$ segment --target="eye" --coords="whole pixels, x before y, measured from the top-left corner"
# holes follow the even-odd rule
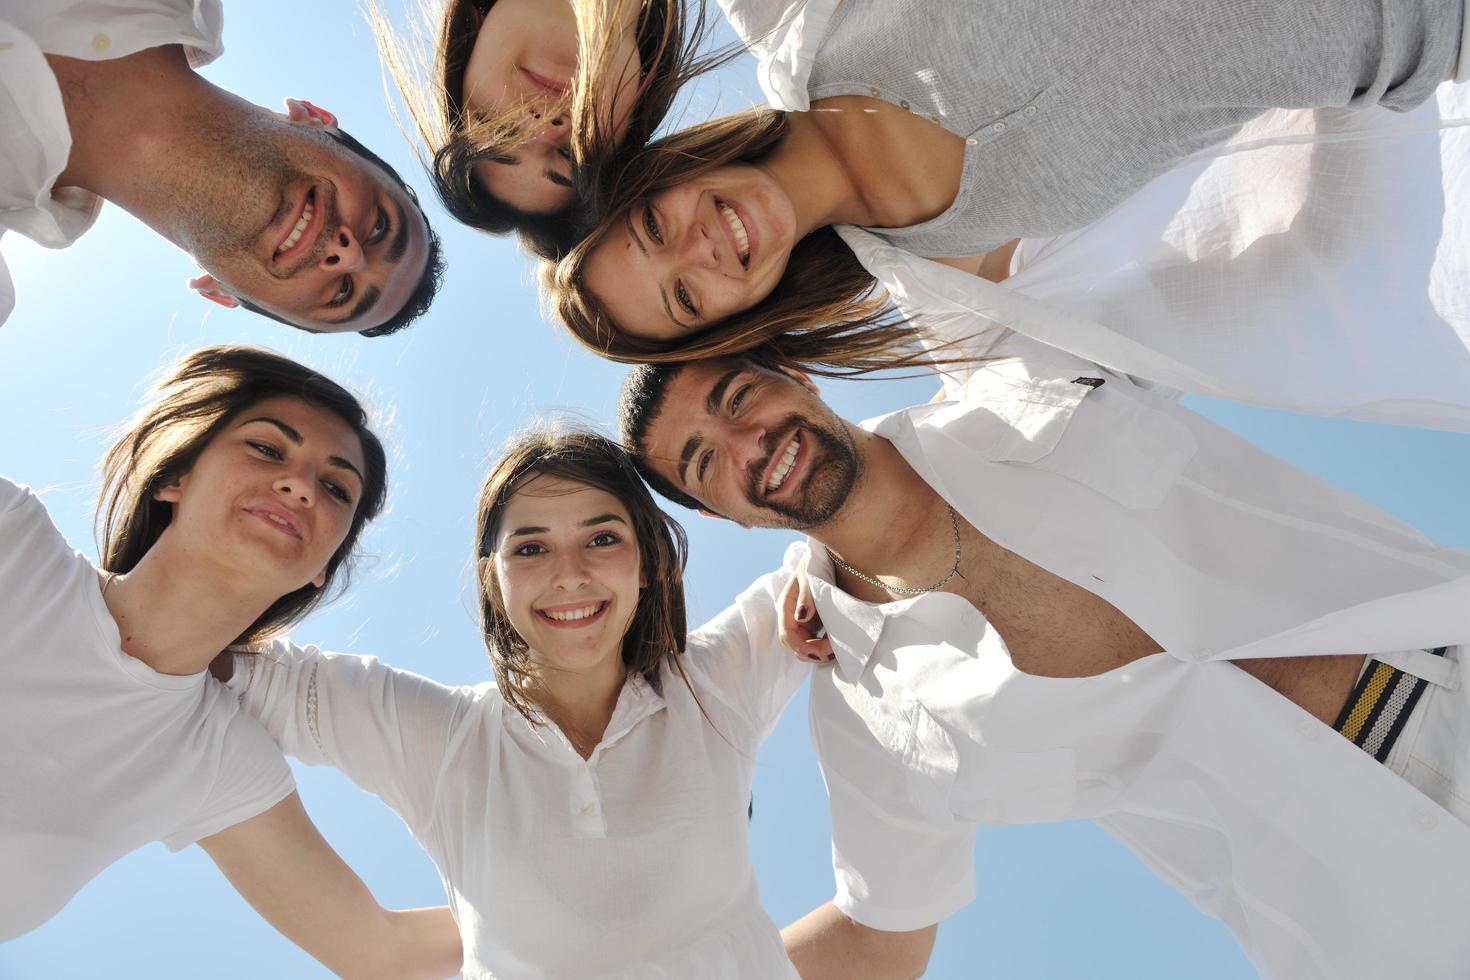
[[[379,206],[376,220],[366,240],[366,244],[375,244],[383,239],[389,230],[389,219],[385,210]]]
[[[621,539],[618,535],[610,531],[601,531],[588,543],[594,547],[606,547],[620,543]]]
[[[567,147],[558,147],[555,152],[563,159],[569,162],[573,161],[573,155],[571,150]]]
[[[696,468],[696,472],[697,480],[702,483],[704,480],[710,463],[712,459],[712,451],[707,451],[701,455]]]
[[[347,490],[335,482],[328,480],[322,480],[323,485],[327,490],[329,494],[344,503],[352,503],[352,496]]]
[[[738,411],[751,387],[750,385],[743,385],[735,392],[730,401],[729,410],[732,415]]]
[[[698,316],[698,309],[697,309],[681,281],[676,281],[675,286],[675,293],[677,301],[681,307],[693,316]]]
[[[267,443],[254,441],[247,441],[247,445],[267,458],[278,461],[284,458],[282,454],[273,446]]]
[[[512,554],[519,557],[531,557],[542,554],[546,551],[541,544],[533,542],[528,542],[517,547],[513,550]]]
[[[350,276],[344,276],[341,281],[337,290],[328,304],[329,307],[339,307],[345,304],[351,297],[353,293],[353,283]]]
[[[651,240],[658,244],[664,244],[657,219],[651,207],[645,206],[644,215],[644,224],[645,230]]]

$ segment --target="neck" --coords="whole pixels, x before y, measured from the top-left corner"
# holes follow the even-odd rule
[[[78,187],[89,191],[128,211],[177,245],[179,241],[178,176],[194,168],[181,161],[198,161],[207,150],[208,134],[233,125],[245,115],[263,111],[200,78],[188,65],[183,49],[177,45],[149,49],[123,58],[93,62],[48,55],[48,62],[58,81],[73,142],[66,166],[56,182],[56,187]]]
[[[785,192],[795,211],[795,229],[797,240],[824,226],[843,223],[864,224],[869,214],[863,198],[827,129],[815,120],[816,113],[789,113],[787,133],[772,151],[755,164]]]
[[[531,699],[566,735],[580,754],[587,756],[600,741],[610,721],[626,678],[627,671],[622,661],[620,650],[614,650],[607,656],[598,659],[597,667],[584,671],[545,669],[538,672]]]
[[[104,594],[104,600],[118,627],[123,651],[163,674],[188,675],[202,671],[280,597],[278,593],[242,594],[239,571],[219,568],[177,552],[166,532],[130,573],[114,579]]]
[[[932,547],[940,530],[945,541],[952,537],[946,502],[919,475],[888,440],[863,430],[853,429],[858,448],[859,475],[844,505],[830,521],[810,531],[812,537],[869,575],[891,577],[913,582],[934,580],[933,570],[943,574],[952,564],[953,551]],[[838,581],[846,591],[861,598],[873,590],[838,570]],[[882,534],[874,534],[874,528],[883,528]]]

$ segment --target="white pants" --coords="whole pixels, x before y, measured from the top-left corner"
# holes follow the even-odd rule
[[[1470,687],[1463,676],[1467,646],[1449,647],[1444,656],[1460,668],[1454,672],[1454,687],[1430,683],[1413,710],[1384,764],[1462,821],[1470,824]]]

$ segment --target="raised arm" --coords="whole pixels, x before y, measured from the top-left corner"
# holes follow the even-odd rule
[[[199,842],[240,894],[271,925],[335,973],[351,980],[426,980],[457,975],[463,958],[458,928],[447,907],[395,911],[382,909],[363,882],[325,841],[307,815],[296,792],[272,808]]]
[[[906,932],[888,932],[862,925],[846,915],[829,901],[784,928],[781,933],[790,958],[804,980],[908,980],[922,976],[928,962],[937,932],[937,924]]]

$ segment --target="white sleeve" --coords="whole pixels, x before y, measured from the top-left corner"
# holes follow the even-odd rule
[[[199,810],[183,825],[161,839],[170,851],[178,851],[198,841],[265,812],[295,791],[294,777],[279,748],[256,720],[221,697],[216,706],[231,715],[225,726],[215,781]]]
[[[323,652],[314,647],[299,647],[287,641],[274,641],[255,654],[237,654],[230,686],[246,711],[255,716],[286,753],[310,765],[331,765],[393,808],[415,832],[425,827],[432,813],[451,731],[474,696],[469,689],[445,687],[418,675],[388,667],[374,658]]]
[[[850,918],[872,928],[887,931],[909,931],[937,923],[974,900],[974,823],[954,818],[945,795],[926,782],[930,777],[907,768],[884,747],[836,689],[832,672],[818,672],[814,678],[809,703],[810,733],[831,803],[833,868],[836,882],[835,905]]]
[[[810,665],[781,644],[777,635],[779,594],[807,552],[804,543],[794,543],[788,548],[782,568],[760,577],[738,597],[732,605],[687,637],[686,658],[691,671],[702,679],[703,686],[748,723],[758,743],[765,740],[796,691],[811,673]]]

